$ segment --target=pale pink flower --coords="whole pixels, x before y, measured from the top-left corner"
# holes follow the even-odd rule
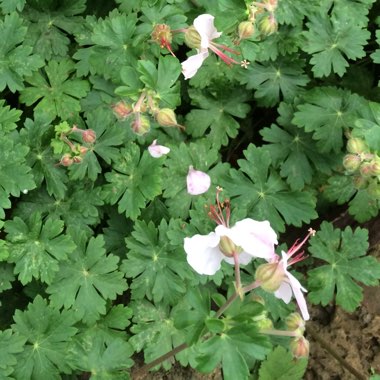
[[[191,166],[190,165],[187,177],[187,192],[192,195],[199,195],[204,193],[207,192],[211,184],[211,179],[209,175],[201,171],[197,170],[196,170]]]
[[[187,261],[194,270],[200,274],[207,275],[213,275],[220,269],[222,260],[234,265],[233,252],[238,253],[238,258],[239,264],[246,265],[254,258],[263,258],[267,260],[272,260],[274,253],[274,245],[277,244],[277,237],[275,232],[271,227],[268,221],[257,221],[248,218],[238,222],[230,229],[224,225],[218,225],[215,230],[207,235],[196,235],[184,239],[184,248],[187,255]]]
[[[157,144],[157,140],[154,140],[150,146],[149,145],[148,150],[151,156],[155,158],[158,158],[169,153],[170,152],[170,148],[160,145]]]
[[[219,48],[223,49],[232,53],[238,54],[237,52],[223,45],[213,42],[213,39],[220,37],[222,33],[217,31],[214,25],[214,16],[207,14],[202,14],[195,19],[193,23],[195,29],[198,33],[200,37],[200,45],[197,49],[197,54],[188,58],[187,60],[182,63],[182,72],[186,79],[192,78],[208,56],[209,54],[209,49],[219,56],[225,63],[229,65],[233,63],[238,64],[235,60],[223,53]]]

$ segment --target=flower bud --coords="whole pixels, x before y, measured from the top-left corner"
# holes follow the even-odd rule
[[[265,317],[256,321],[256,324],[259,330],[270,330],[274,328],[272,320],[266,317]]]
[[[358,138],[350,138],[347,143],[347,150],[349,153],[360,154],[368,150],[368,146],[367,145],[362,139]]]
[[[191,166],[190,165],[187,177],[187,192],[192,195],[199,195],[204,193],[207,192],[211,184],[211,179],[208,174],[205,173],[201,171],[196,170]]]
[[[285,321],[288,330],[291,331],[299,330],[301,336],[303,334],[305,330],[305,322],[302,318],[300,314],[296,312],[289,314]]]
[[[354,175],[353,181],[354,187],[359,190],[362,189],[366,188],[368,184],[367,179],[363,177],[360,175],[356,175],[355,177]]]
[[[86,130],[84,130],[82,134],[82,138],[84,142],[92,144],[96,141],[96,134],[94,130],[90,129]]]
[[[156,24],[153,29],[151,36],[153,41],[160,45],[161,49],[165,47],[172,42],[172,35],[171,30],[169,26],[165,24]]]
[[[79,149],[80,156],[81,154],[82,156],[86,154],[88,150],[88,148],[84,146],[80,146]]]
[[[226,236],[222,236],[220,239],[219,246],[220,251],[226,256],[229,257],[233,257],[234,253],[241,251],[241,248],[237,247],[234,243],[230,238]]]
[[[73,160],[70,154],[68,153],[63,155],[60,161],[60,164],[66,167],[71,166],[73,164]]]
[[[350,172],[354,172],[355,171],[359,168],[361,163],[361,159],[359,155],[357,154],[349,154],[345,156],[343,160],[343,165],[346,170]]]
[[[257,269],[255,275],[256,281],[260,282],[260,286],[267,292],[274,292],[279,289],[281,284],[285,278],[285,273],[283,268],[279,263],[275,262],[276,263],[261,264]]]
[[[84,159],[80,156],[74,156],[73,158],[73,162],[76,163],[81,163],[83,160]]]
[[[252,22],[248,21],[244,21],[240,23],[238,27],[239,40],[241,40],[249,38],[253,35],[254,31],[254,26]]]
[[[132,107],[128,104],[127,104],[123,101],[119,101],[119,102],[112,106],[113,111],[116,116],[119,120],[125,120],[132,112]]]
[[[135,120],[131,123],[132,130],[138,135],[141,136],[147,133],[150,129],[150,123],[149,118],[137,112]]]
[[[309,341],[305,338],[302,336],[296,338],[291,341],[290,346],[291,351],[294,357],[298,359],[303,358],[307,358],[309,355]]]
[[[264,0],[263,4],[264,4],[265,9],[269,12],[273,13],[276,9],[278,5],[278,1],[276,0]]]
[[[188,47],[193,48],[200,48],[201,40],[201,38],[199,34],[196,30],[194,26],[191,26],[186,30],[185,35],[185,42]]]
[[[367,178],[372,176],[375,175],[373,169],[373,164],[370,162],[366,163],[363,163],[360,167],[360,173],[363,177],[367,177]]]
[[[158,123],[160,126],[169,127],[174,127],[178,125],[177,123],[176,116],[173,110],[169,108],[164,108],[159,110],[156,114],[156,119]]]
[[[372,172],[374,176],[379,176],[380,174],[380,161],[379,159],[372,161]]]
[[[266,16],[260,21],[259,26],[260,32],[264,35],[268,36],[276,32],[278,28],[278,25],[276,19],[272,16],[274,15],[268,15],[270,16]]]

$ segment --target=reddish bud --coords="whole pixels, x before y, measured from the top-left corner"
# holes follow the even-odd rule
[[[84,142],[92,144],[95,143],[96,139],[96,134],[94,130],[90,129],[86,130],[85,129],[82,133],[82,138]]]
[[[154,41],[159,44],[161,48],[165,48],[170,51],[170,53],[174,56],[175,56],[173,52],[172,51],[171,45],[172,39],[172,34],[169,26],[165,24],[157,24],[153,29],[151,36],[153,41]]]
[[[303,358],[307,358],[309,355],[309,341],[305,338],[302,336],[296,338],[291,341],[290,346],[291,351],[294,357],[298,359]]]
[[[149,132],[150,128],[150,123],[149,118],[139,113],[136,113],[136,117],[134,121],[131,124],[132,129],[136,134],[141,136]]]
[[[73,164],[73,160],[70,154],[69,155],[68,153],[63,155],[60,161],[60,164],[66,167],[71,166]]]
[[[85,155],[87,153],[88,149],[88,148],[84,146],[80,146],[79,149],[80,155]]]
[[[80,156],[74,156],[73,158],[73,162],[76,163],[81,163],[83,160],[84,159]]]
[[[116,117],[120,120],[125,120],[132,112],[133,111],[131,106],[123,101],[119,101],[119,102],[112,106],[112,108]]]

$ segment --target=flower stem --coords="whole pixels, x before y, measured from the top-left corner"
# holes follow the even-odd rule
[[[235,268],[235,282],[236,290],[239,295],[242,295],[241,291],[242,289],[241,285],[241,281],[240,270],[238,253],[234,251],[233,256]]]

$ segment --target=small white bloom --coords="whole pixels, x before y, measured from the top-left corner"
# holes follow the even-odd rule
[[[258,257],[270,260],[274,254],[274,245],[277,244],[277,237],[275,232],[267,221],[260,222],[248,218],[236,223],[232,228],[228,228],[223,225],[216,226],[215,232],[205,235],[196,235],[190,238],[188,236],[184,241],[184,248],[187,255],[187,261],[198,274],[213,275],[220,269],[222,260],[226,261],[230,264],[234,265],[234,259],[225,255],[220,248],[221,239],[226,237],[235,245],[237,250],[239,263],[246,266],[253,258]]]
[[[157,140],[154,140],[150,146],[149,145],[148,150],[151,156],[155,158],[158,158],[169,153],[170,152],[170,148],[160,145],[157,144]]]
[[[197,170],[196,170],[191,166],[190,165],[187,177],[187,192],[192,195],[199,195],[204,193],[207,192],[211,184],[211,179],[209,175],[201,171]]]

